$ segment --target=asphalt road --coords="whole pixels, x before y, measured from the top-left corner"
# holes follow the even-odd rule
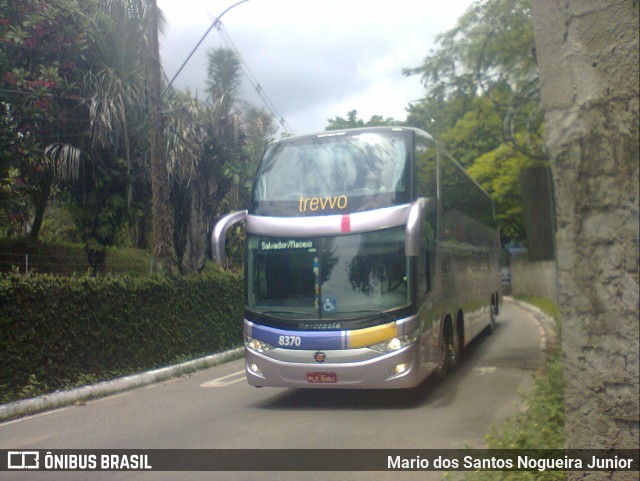
[[[443,380],[429,379],[419,388],[409,391],[331,391],[254,388],[246,384],[241,359],[195,373],[90,402],[0,424],[0,449],[45,449],[270,448],[359,448],[388,449],[483,448],[488,428],[521,409],[520,392],[531,388],[534,371],[543,365],[543,331],[533,315],[514,303],[505,302],[494,335],[480,337],[468,347],[464,361],[456,371]],[[0,479],[32,480],[72,480],[239,479],[279,479],[331,480],[358,479],[441,479],[440,472],[278,472],[185,472],[128,472],[124,473],[104,472],[1,472]]]

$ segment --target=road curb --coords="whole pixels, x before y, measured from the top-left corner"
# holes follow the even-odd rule
[[[86,400],[102,397],[129,390],[149,384],[161,381],[187,373],[208,368],[212,366],[240,358],[244,352],[242,347],[224,352],[218,353],[178,364],[137,374],[125,376],[120,378],[91,385],[53,393],[0,405],[0,422],[9,420],[17,417],[34,414],[48,410],[62,407]]]
[[[526,310],[531,314],[534,319],[538,324],[543,342],[540,350],[547,351],[547,352],[553,350],[557,344],[557,340],[558,334],[556,328],[556,322],[552,317],[536,306],[514,298],[510,296],[504,296],[503,299],[513,303]]]

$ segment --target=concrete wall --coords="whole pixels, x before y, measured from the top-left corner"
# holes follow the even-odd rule
[[[516,257],[511,260],[511,295],[528,295],[557,300],[557,270],[555,261],[529,261],[522,257]]]

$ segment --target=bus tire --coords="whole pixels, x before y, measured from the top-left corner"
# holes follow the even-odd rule
[[[491,335],[495,332],[496,326],[496,313],[497,309],[493,301],[490,305],[489,309],[490,313],[490,322],[486,329],[487,334]]]
[[[487,327],[487,334],[491,335],[495,332],[496,328],[496,317],[498,314],[498,300],[495,296],[491,296],[491,304],[489,307],[489,324]]]
[[[443,334],[443,367],[445,372],[450,372],[454,371],[460,362],[461,352],[461,340],[458,328],[454,326],[450,318],[449,317],[445,323]]]

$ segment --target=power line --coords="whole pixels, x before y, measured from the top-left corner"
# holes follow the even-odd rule
[[[230,36],[223,23],[219,21],[216,25],[216,28],[221,38],[226,45],[236,56],[240,62],[246,77],[249,82],[263,102],[265,106],[278,121],[286,133],[292,134],[294,132],[287,124],[283,116],[279,114],[275,106],[264,89],[260,84],[257,79],[240,53]]]
[[[162,92],[161,96],[163,96],[172,85],[175,80],[181,72],[196,51],[208,35],[213,28],[218,24],[223,16],[229,11],[236,6],[246,2],[247,0],[240,0],[223,11],[212,23],[205,33],[198,42],[192,50],[186,59],[168,84]]]
[[[172,88],[173,83],[194,54],[214,27],[217,29],[223,40],[238,58],[243,68],[245,75],[269,111],[278,121],[286,133],[293,133],[292,129],[287,125],[283,116],[279,114],[273,103],[255,77],[235,46],[226,29],[222,32],[224,27],[221,21],[223,15],[236,6],[249,0],[241,0],[226,9],[219,15],[215,18],[207,30],[197,43],[173,77],[168,83],[162,93],[163,96],[168,90]]]

